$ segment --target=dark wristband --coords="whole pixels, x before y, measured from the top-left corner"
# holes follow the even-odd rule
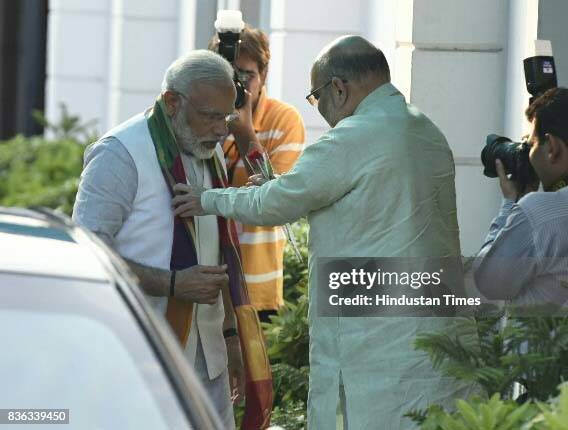
[[[223,334],[224,338],[227,339],[227,338],[237,336],[237,332],[236,328],[229,328],[225,330],[224,329]]]
[[[175,292],[174,290],[175,290],[176,272],[177,271],[173,270],[171,271],[170,282],[170,297],[173,297]]]

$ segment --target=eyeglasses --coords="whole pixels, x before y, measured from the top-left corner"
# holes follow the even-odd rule
[[[196,111],[203,119],[203,122],[207,125],[211,125],[223,121],[226,125],[235,120],[238,119],[239,115],[236,111],[229,114],[200,109],[196,105],[190,101],[188,97],[183,94],[176,92],[176,94],[187,101]]]
[[[309,104],[313,106],[317,106],[318,104],[319,99],[321,95],[319,92],[324,88],[330,84],[331,84],[333,80],[333,76],[329,81],[317,88],[312,91],[305,97]],[[348,81],[344,79],[340,79],[343,83],[347,83]]]

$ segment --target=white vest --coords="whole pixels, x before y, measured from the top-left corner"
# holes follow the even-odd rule
[[[173,239],[173,212],[171,206],[171,197],[158,162],[145,115],[141,113],[112,129],[104,137],[112,136],[119,140],[129,153],[135,164],[138,178],[137,191],[131,212],[114,239],[116,249],[119,254],[138,263],[160,269],[169,270]],[[222,331],[224,312],[222,298],[220,294],[215,305],[194,305],[193,320],[189,338],[184,352],[193,366],[195,362],[198,330],[201,339],[209,376],[211,380],[221,374],[227,367],[227,353]],[[218,230],[215,216],[195,217],[197,239],[196,248],[199,264],[216,265],[220,263]],[[145,295],[150,304],[158,313],[165,315],[168,297],[154,297]],[[212,188],[212,182],[209,171],[205,168],[204,188]],[[190,157],[182,156],[186,171],[193,167]],[[224,160],[221,152],[220,159],[224,165]],[[218,144],[217,151],[222,151]]]

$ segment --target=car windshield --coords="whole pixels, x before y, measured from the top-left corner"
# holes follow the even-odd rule
[[[162,366],[137,322],[115,288],[99,282],[8,273],[0,273],[0,408],[69,409],[69,425],[60,425],[66,429],[151,429],[188,428],[189,424]]]

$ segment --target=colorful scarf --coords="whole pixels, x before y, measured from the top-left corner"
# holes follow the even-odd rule
[[[271,372],[262,331],[256,310],[250,303],[241,264],[238,239],[234,221],[217,216],[222,261],[228,265],[229,287],[231,298],[238,324],[238,331],[246,373],[245,412],[241,428],[247,430],[265,429],[269,425],[273,399]],[[177,183],[187,183],[186,176],[180,154],[162,96],[159,96],[148,118],[148,125],[159,163],[169,189],[173,197],[173,186]],[[172,251],[170,270],[181,270],[198,264],[195,242],[196,238],[193,218],[185,218],[175,217]],[[191,327],[193,304],[170,297],[167,304],[166,318],[172,327],[182,346],[186,345]],[[229,186],[226,174],[216,153],[207,162],[214,188],[225,188]]]

